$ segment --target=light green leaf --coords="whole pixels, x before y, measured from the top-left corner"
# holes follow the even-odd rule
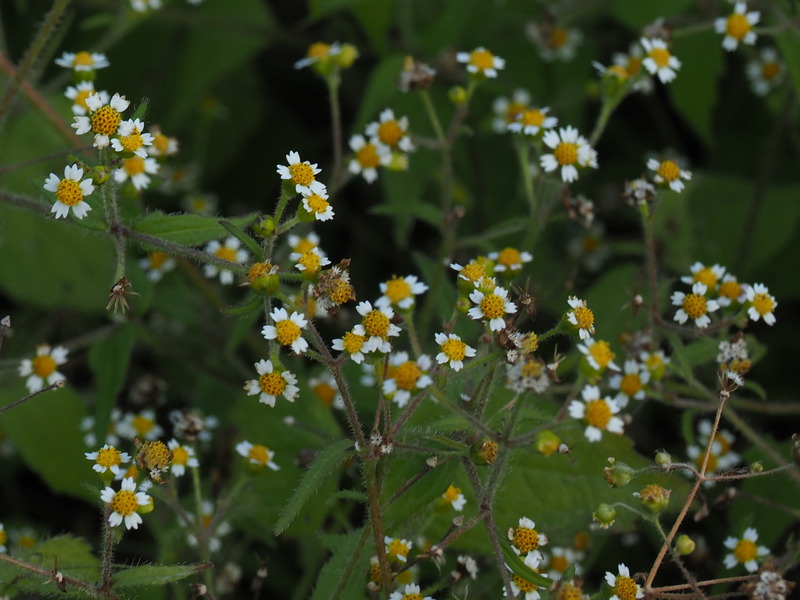
[[[162,585],[178,581],[196,574],[212,566],[211,562],[185,565],[145,565],[134,567],[115,573],[113,577],[113,584],[115,588],[142,586]]]
[[[322,569],[315,585],[311,600],[328,600],[335,597],[341,600],[356,600],[364,598],[366,587],[363,583],[363,573],[367,567],[367,561],[365,555],[357,559],[357,563],[347,575],[347,580],[343,580],[345,568],[356,555],[360,554],[358,544],[363,534],[363,530],[357,530],[345,535],[322,535],[322,542],[329,548],[333,549],[333,554]],[[354,574],[360,575],[354,578]]]
[[[99,578],[100,570],[99,560],[92,552],[91,546],[83,539],[69,535],[61,535],[49,539],[24,552],[19,558],[33,563],[42,568],[55,571],[56,569],[66,576],[89,583],[94,583]],[[54,583],[34,574],[19,581],[19,588],[27,592],[43,595],[53,593],[56,589]],[[0,582],[13,573],[12,577],[30,575],[30,572],[11,567],[9,572],[6,567],[0,573]],[[67,593],[71,596],[86,597],[68,586]]]
[[[166,214],[160,211],[155,211],[144,216],[134,224],[133,229],[139,232],[154,236],[164,240],[188,246],[196,246],[217,239],[227,236],[227,230],[220,224],[216,218],[192,214]],[[254,214],[228,220],[240,228],[246,227],[254,221],[258,214]]]
[[[89,364],[95,377],[97,396],[97,401],[95,409],[95,435],[99,445],[103,444],[112,411],[116,404],[117,396],[125,381],[135,338],[133,327],[129,324],[124,324],[109,337],[95,343],[89,351]]]
[[[781,52],[781,56],[785,63],[794,87],[796,93],[800,93],[800,35],[795,28],[787,28],[784,30],[774,34],[774,38]]]

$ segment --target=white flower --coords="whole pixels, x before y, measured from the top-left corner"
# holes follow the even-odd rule
[[[56,201],[51,208],[51,212],[55,214],[55,218],[64,218],[68,215],[71,207],[74,216],[79,219],[83,219],[91,209],[91,206],[83,199],[94,191],[94,187],[90,179],[82,180],[83,174],[83,169],[79,168],[77,164],[65,167],[63,179],[51,172],[43,187],[47,191],[55,193]]]
[[[705,298],[707,287],[703,283],[697,282],[693,284],[691,295],[678,291],[674,292],[671,298],[673,305],[682,307],[674,315],[674,320],[683,325],[690,318],[694,321],[697,327],[702,328],[708,327],[711,321],[708,313],[713,312],[719,309],[719,303],[715,300],[710,300]]]
[[[145,409],[136,414],[132,413],[126,413],[119,422],[117,429],[119,435],[126,439],[133,440],[137,437],[151,441],[159,439],[164,432],[162,427],[156,421],[156,415],[154,410],[150,409]]]
[[[666,160],[660,161],[654,158],[647,160],[647,167],[654,172],[653,180],[658,184],[668,185],[674,191],[679,193],[685,188],[683,180],[687,181],[691,180],[692,172],[682,169],[674,160]]]
[[[314,176],[318,174],[322,171],[317,167],[317,164],[312,164],[307,161],[300,161],[299,153],[295,151],[291,151],[286,155],[287,165],[277,165],[277,172],[283,180],[288,180],[295,184],[295,190],[297,193],[310,192],[320,194],[326,193],[326,186],[319,181]]]
[[[716,290],[720,281],[725,274],[726,269],[717,263],[708,267],[697,260],[690,268],[691,276],[682,276],[681,281],[692,286],[695,282],[699,282],[705,285],[707,290]]]
[[[297,378],[288,370],[281,372],[274,371],[274,366],[270,360],[261,360],[255,366],[259,379],[246,381],[244,388],[248,395],[260,395],[259,401],[274,408],[277,396],[281,395],[289,401],[293,403],[300,389],[296,386]]]
[[[579,133],[577,129],[571,126],[565,128],[559,128],[558,133],[554,130],[549,130],[544,133],[543,140],[545,145],[553,151],[549,154],[545,154],[540,157],[540,163],[545,172],[552,172],[560,168],[562,180],[567,183],[578,179],[578,167],[588,167],[597,168],[597,153]]]
[[[243,441],[236,445],[236,451],[242,456],[247,459],[250,464],[256,465],[262,467],[267,467],[275,471],[281,468],[272,460],[276,454],[265,446],[257,444],[253,444],[248,441]]]
[[[23,359],[19,367],[19,374],[23,377],[27,377],[26,386],[31,393],[35,393],[47,385],[51,385],[59,381],[66,380],[65,376],[58,371],[57,367],[66,363],[68,351],[64,346],[57,346],[53,349],[47,344],[40,344],[36,350],[36,356],[32,359]]]
[[[269,340],[276,339],[280,345],[290,346],[295,354],[301,355],[308,349],[308,343],[302,336],[302,331],[308,324],[306,320],[300,313],[294,312],[290,316],[285,308],[274,308],[270,315],[275,325],[268,324],[263,327],[261,332],[264,337]]]
[[[748,315],[753,321],[757,321],[761,318],[769,325],[773,325],[776,321],[773,310],[777,307],[777,303],[765,285],[759,283],[747,287],[746,298],[749,305],[748,311]]]
[[[549,107],[541,108],[526,108],[521,110],[513,121],[507,125],[507,129],[512,132],[521,133],[531,136],[536,136],[540,131],[553,128],[557,125],[558,121],[557,117],[548,116]]]
[[[531,102],[531,94],[526,90],[522,89],[518,89],[513,92],[511,99],[504,97],[499,97],[494,100],[493,105],[493,110],[496,116],[493,122],[493,130],[497,133],[506,133],[509,124],[514,122],[519,114],[525,109],[529,107]]]
[[[640,587],[630,576],[630,572],[628,568],[625,564],[620,563],[618,566],[618,576],[610,572],[606,572],[605,579],[608,585],[611,586],[614,593],[609,600],[630,600],[644,598],[644,593]]]
[[[76,53],[64,52],[61,57],[57,58],[54,62],[58,65],[67,68],[71,68],[75,71],[91,71],[102,68],[108,67],[110,63],[105,55],[100,53],[91,53],[83,51]]]
[[[572,400],[568,408],[570,416],[576,419],[582,420],[586,423],[585,436],[589,442],[596,442],[601,440],[603,430],[620,435],[623,431],[623,421],[615,416],[620,410],[617,404],[609,398],[600,398],[600,389],[596,386],[587,385],[582,391],[583,401]]]
[[[408,134],[409,122],[408,117],[404,116],[397,120],[391,107],[380,112],[379,121],[369,123],[365,129],[366,136],[376,139],[379,144],[389,148],[398,150],[402,152],[410,152],[414,150],[413,144]]]
[[[119,475],[120,471],[120,465],[128,462],[132,459],[127,453],[118,451],[115,447],[106,444],[98,451],[88,453],[84,453],[86,458],[96,462],[93,466],[93,470],[99,473],[104,473],[109,471],[115,475]]]
[[[625,408],[630,399],[641,400],[645,398],[645,388],[650,379],[650,373],[645,366],[634,360],[625,360],[622,374],[616,374],[611,377],[609,381],[609,386],[613,389],[619,390],[619,393],[615,396],[614,400],[620,408]]]
[[[74,101],[71,109],[74,115],[85,115],[89,110],[85,100],[91,95],[96,94],[102,95],[103,103],[108,103],[109,99],[108,93],[104,91],[96,91],[92,81],[81,81],[75,86],[68,86],[65,92],[65,97]]]
[[[144,129],[144,123],[138,119],[131,119],[121,122],[117,130],[117,138],[111,139],[111,146],[117,152],[130,152],[145,159],[149,155],[145,146],[152,146],[154,139],[153,135],[149,133],[142,133]]]
[[[409,360],[408,352],[399,352],[390,356],[389,362],[391,366],[383,382],[383,393],[394,401],[401,408],[405,406],[411,398],[412,394],[431,385],[432,379],[427,373],[432,364],[431,358],[423,354],[415,361]]]
[[[389,597],[389,600],[434,600],[429,596],[422,597],[420,594],[420,587],[415,584],[405,584],[404,593],[397,591],[393,592]]]
[[[225,240],[224,245],[217,240],[213,240],[205,247],[205,252],[212,255],[235,264],[242,264],[246,262],[248,258],[248,254],[246,250],[240,248],[241,242],[238,238],[231,236]],[[203,266],[205,277],[214,278],[218,273],[222,284],[231,284],[234,280],[234,275],[232,271],[213,264],[207,264]]]
[[[573,296],[568,296],[568,304],[573,310],[567,313],[567,320],[578,329],[579,336],[582,341],[588,341],[595,332],[594,319],[593,312],[589,309],[586,301]]]
[[[112,487],[106,487],[101,493],[101,500],[110,506],[111,512],[108,518],[108,522],[111,527],[116,527],[124,522],[126,529],[137,529],[142,520],[137,511],[139,506],[147,506],[152,498],[143,492],[136,492],[136,483],[132,477],[123,478],[120,491],[116,492]]]
[[[754,45],[757,38],[756,34],[751,28],[758,23],[760,18],[760,12],[757,11],[747,12],[747,7],[745,2],[736,2],[733,13],[727,17],[722,17],[715,20],[714,26],[717,33],[725,34],[722,44],[723,48],[728,51],[733,51],[737,49],[739,42],[748,45]]]
[[[367,338],[365,345],[366,351],[370,352],[374,351],[386,353],[391,351],[391,345],[387,338],[399,336],[400,328],[390,322],[394,317],[394,311],[389,306],[376,306],[374,309],[369,301],[359,302],[355,309],[363,317],[362,322],[353,328],[353,332]]]
[[[468,316],[475,320],[486,319],[489,323],[490,331],[501,331],[505,326],[504,314],[514,314],[517,310],[516,305],[507,299],[508,294],[507,290],[497,285],[493,291],[487,294],[477,288],[470,293],[469,298],[476,306],[468,310]]]
[[[429,289],[426,284],[418,280],[417,276],[410,275],[402,278],[395,276],[387,282],[382,282],[379,284],[382,295],[375,303],[377,307],[388,306],[396,306],[401,309],[407,310],[413,307],[415,302],[414,296],[419,295],[425,292]]]
[[[662,83],[667,83],[673,80],[677,75],[676,71],[681,68],[681,63],[676,57],[671,54],[665,41],[657,38],[641,38],[641,43],[648,55],[643,59],[643,64],[647,71],[653,75],[657,75]]]
[[[357,364],[361,364],[365,358],[363,353],[371,351],[366,346],[367,339],[362,325],[355,325],[353,330],[345,333],[343,338],[334,339],[332,345],[332,349],[343,352],[347,352],[351,359]],[[356,328],[360,328],[361,333],[356,333]]]
[[[199,468],[199,463],[196,457],[194,448],[190,446],[181,444],[174,438],[167,443],[167,447],[172,451],[172,460],[170,464],[170,472],[175,476],[179,477],[184,475],[187,467],[194,468]]]
[[[302,192],[302,203],[305,211],[314,216],[315,220],[320,221],[324,221],[331,220],[335,214],[330,203],[328,201],[329,198],[326,192],[318,193],[307,190]]]
[[[497,70],[502,70],[505,65],[505,60],[495,56],[483,47],[479,47],[469,53],[465,52],[460,52],[456,54],[456,60],[461,63],[467,64],[467,71],[474,75],[482,75],[488,78],[497,78]]]
[[[779,57],[777,52],[774,48],[768,47],[761,50],[757,59],[750,61],[746,66],[746,73],[751,82],[754,92],[762,96],[766,95],[782,81],[785,73],[785,66]]]
[[[72,127],[76,129],[76,134],[80,135],[90,132],[95,133],[93,145],[101,149],[109,145],[110,141],[110,136],[116,134],[121,123],[121,113],[127,109],[130,103],[125,97],[116,92],[106,104],[107,97],[100,94],[94,94],[87,97],[85,101],[91,116],[80,115],[73,118]],[[94,113],[102,113],[102,118],[96,118]]]
[[[446,363],[455,371],[460,371],[463,367],[463,359],[466,357],[474,357],[476,354],[476,350],[464,343],[458,335],[454,334],[446,334],[441,332],[435,334],[435,341],[440,347],[440,351],[436,357],[437,363],[442,364]]]
[[[763,546],[757,546],[758,534],[755,528],[749,527],[745,531],[741,538],[729,537],[724,541],[724,547],[734,551],[724,556],[724,565],[730,569],[735,567],[739,564],[743,564],[748,572],[752,573],[758,571],[758,564],[757,559],[769,554],[769,549]]]
[[[150,176],[158,173],[160,169],[160,164],[153,158],[148,157],[146,158],[137,155],[129,158],[123,158],[121,162],[122,166],[118,168],[114,171],[114,178],[117,183],[123,183],[129,179],[136,190],[140,191],[146,189],[151,182]]]

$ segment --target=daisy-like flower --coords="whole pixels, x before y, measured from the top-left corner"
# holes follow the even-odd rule
[[[472,291],[475,284],[483,278],[493,274],[487,270],[487,261],[480,257],[471,261],[465,266],[455,263],[450,264],[451,269],[457,271],[459,283],[466,282],[465,287]]]
[[[468,310],[468,316],[474,320],[487,319],[491,331],[501,331],[505,326],[505,320],[504,315],[516,313],[517,307],[513,302],[508,300],[508,293],[506,289],[496,285],[491,293],[485,293],[477,288],[470,293],[469,298],[476,306]]]
[[[568,409],[570,416],[586,423],[585,434],[586,439],[591,442],[601,441],[603,431],[619,434],[623,434],[623,421],[615,416],[620,410],[616,402],[607,397],[601,399],[599,387],[590,385],[584,387],[581,394],[584,401],[572,400]]]
[[[307,320],[299,313],[293,311],[290,316],[285,308],[274,308],[270,314],[273,321],[274,325],[267,324],[263,327],[261,332],[265,339],[270,340],[275,339],[281,346],[290,346],[295,354],[300,355],[304,353],[308,347],[308,343],[302,336],[302,331],[307,325]]]
[[[416,393],[430,385],[433,381],[426,372],[431,368],[432,362],[429,356],[423,354],[415,361],[409,360],[408,352],[398,352],[390,357],[388,368],[383,384],[383,393],[400,407],[404,407],[411,398],[412,394]]]
[[[326,193],[326,186],[314,177],[322,171],[314,164],[312,164],[307,161],[300,161],[299,153],[295,151],[291,151],[286,155],[287,165],[277,165],[277,172],[281,177],[281,179],[286,180],[295,185],[295,191],[298,193],[308,192],[320,194]]]
[[[512,365],[507,365],[507,387],[515,392],[522,393],[526,390],[531,389],[538,393],[542,393],[549,387],[550,381],[547,370],[547,365],[540,359],[534,356],[529,355],[525,355]]]
[[[718,284],[725,274],[726,269],[718,264],[711,266],[707,266],[698,261],[693,264],[690,268],[691,276],[681,276],[681,282],[692,285],[697,282],[704,284],[708,290],[716,290]]]
[[[139,265],[145,272],[149,280],[153,282],[157,282],[161,280],[164,274],[174,269],[176,265],[175,259],[163,252],[158,251],[148,252],[148,256],[139,260]]]
[[[201,515],[200,524],[204,530],[202,536],[207,542],[209,551],[214,552],[218,552],[222,547],[221,537],[230,533],[232,529],[230,523],[226,521],[220,522],[214,519],[215,511],[213,503],[208,500],[201,501]],[[196,547],[200,544],[197,535],[193,534],[187,534],[187,540],[190,546]],[[209,527],[214,526],[213,531],[209,531]]]
[[[440,351],[436,357],[437,363],[442,364],[448,364],[455,371],[460,371],[463,367],[463,361],[465,357],[474,357],[476,354],[476,350],[462,341],[458,335],[452,333],[448,334],[440,332],[435,334],[435,341],[440,346]]]
[[[527,517],[520,517],[517,528],[509,528],[507,532],[507,537],[511,544],[515,552],[519,555],[525,556],[537,550],[548,543],[548,539],[545,534],[536,530],[535,523]]]
[[[588,307],[587,302],[574,296],[568,297],[568,304],[573,310],[567,313],[567,319],[573,326],[577,328],[580,339],[584,341],[588,341],[595,332],[594,321],[594,314]]]
[[[232,263],[240,265],[246,263],[249,256],[247,251],[241,248],[241,241],[237,238],[233,236],[229,236],[223,244],[216,240],[212,240],[205,248],[205,252]],[[204,267],[204,273],[207,278],[214,278],[219,274],[221,283],[227,285],[233,283],[234,279],[234,273],[228,269],[222,268],[212,264],[206,264]]]
[[[740,42],[747,45],[754,45],[757,38],[756,34],[752,29],[759,21],[761,13],[757,11],[747,12],[747,6],[745,2],[736,2],[733,13],[726,17],[716,19],[714,25],[716,33],[725,34],[722,44],[723,48],[728,51],[732,51],[736,50]]]
[[[641,45],[632,43],[627,54],[623,53],[615,53],[612,58],[614,66],[623,69],[625,74],[629,77],[636,79],[631,89],[644,93],[650,93],[653,89],[653,83],[651,78],[646,76],[641,78],[644,53]]]
[[[183,445],[174,438],[167,443],[168,448],[172,453],[172,460],[170,464],[170,472],[177,477],[183,476],[186,472],[187,467],[192,468],[198,468],[199,464],[193,446]]]
[[[415,149],[408,134],[409,122],[408,117],[404,116],[398,119],[396,118],[392,109],[388,108],[382,111],[379,116],[379,121],[369,123],[365,129],[365,133],[368,137],[377,139],[379,143],[393,150],[404,152],[410,152]]]
[[[319,246],[320,240],[319,236],[315,232],[311,231],[304,236],[300,236],[290,233],[287,237],[287,243],[292,252],[299,255]]]
[[[122,113],[127,109],[130,103],[125,97],[116,92],[107,103],[107,98],[100,94],[94,94],[87,97],[86,102],[90,114],[75,116],[71,126],[76,129],[76,134],[80,135],[91,132],[95,135],[93,145],[98,148],[103,148],[109,145],[111,136],[117,133],[122,122]]]
[[[404,592],[396,591],[389,596],[389,600],[433,600],[433,598],[429,596],[422,597],[420,593],[420,587],[416,584],[410,583],[405,585]]]
[[[577,554],[572,548],[557,547],[553,547],[550,551],[549,555],[546,559],[547,570],[547,576],[551,579],[555,580],[562,579],[565,573],[570,566],[575,564],[578,558]],[[579,574],[580,570],[576,564],[575,574]]]
[[[61,57],[57,58],[54,62],[58,65],[66,68],[70,68],[78,72],[88,72],[103,68],[108,67],[110,63],[105,55],[101,53],[91,53],[84,51],[76,53],[64,52]]]
[[[735,435],[728,430],[719,428],[714,436],[714,440],[712,446],[712,453],[715,458],[715,468],[707,467],[707,470],[714,471],[718,469],[722,470],[730,468],[741,462],[741,456],[732,449],[735,442]],[[702,451],[699,456],[692,456],[693,452],[689,452],[690,458],[695,459],[701,458],[708,444],[713,426],[710,420],[704,419],[698,423],[698,434],[697,441],[702,447]]]
[[[140,507],[147,506],[152,500],[150,496],[141,491],[137,492],[137,487],[133,478],[128,477],[122,480],[121,489],[117,491],[110,487],[106,487],[101,493],[101,500],[108,505],[111,512],[108,518],[108,522],[111,527],[119,526],[124,522],[126,529],[137,529],[142,520],[141,516],[137,511]]]
[[[290,259],[298,262],[294,265],[297,269],[310,277],[312,277],[319,273],[322,267],[329,265],[330,261],[317,246],[309,250],[302,253],[294,252],[290,254]]]
[[[541,131],[554,128],[558,122],[557,117],[548,116],[549,106],[542,108],[523,108],[517,115],[514,121],[508,124],[507,129],[513,132],[531,136],[537,136]]]
[[[601,372],[608,368],[615,371],[619,371],[619,367],[613,361],[615,354],[611,350],[609,343],[603,340],[594,340],[594,338],[589,338],[585,344],[578,344],[578,350],[585,355],[588,364],[596,371]]]
[[[445,492],[440,496],[440,501],[445,505],[450,505],[455,510],[459,512],[463,511],[463,509],[466,503],[466,499],[460,489],[455,487],[451,484]]]
[[[526,26],[525,32],[528,38],[537,46],[541,58],[548,62],[558,60],[566,62],[573,59],[582,40],[582,33],[577,29],[548,24],[539,25],[531,23]]]
[[[724,557],[724,565],[729,569],[735,568],[739,564],[743,564],[748,572],[752,573],[758,571],[758,564],[757,559],[769,554],[769,549],[764,546],[758,546],[756,543],[758,539],[758,534],[755,528],[750,527],[746,529],[741,538],[729,537],[724,541],[724,547],[733,551]]]
[[[261,468],[267,467],[275,471],[281,469],[273,460],[275,453],[263,445],[257,444],[253,444],[248,441],[243,441],[236,445],[236,450],[240,455],[246,459],[248,463]]]
[[[671,298],[673,306],[681,306],[676,312],[674,319],[677,323],[684,324],[688,319],[692,319],[698,328],[705,328],[712,322],[707,313],[713,312],[719,309],[718,301],[705,298],[707,291],[707,286],[699,281],[693,284],[692,289],[692,293],[688,294],[678,291],[674,292]]]
[[[584,168],[588,167],[597,168],[597,153],[579,133],[577,129],[571,126],[565,128],[559,128],[558,133],[554,130],[549,130],[544,133],[543,140],[546,146],[553,151],[549,154],[545,154],[540,157],[540,163],[545,172],[553,172],[560,168],[561,175],[563,182],[571,182],[578,179],[578,167]]]
[[[296,386],[297,378],[288,370],[280,372],[276,371],[270,360],[261,360],[254,365],[260,378],[253,380],[248,380],[245,384],[244,388],[250,396],[260,394],[259,401],[272,407],[275,406],[276,398],[281,395],[290,402],[294,401],[300,389]]]
[[[619,393],[615,396],[614,400],[620,408],[625,408],[631,399],[641,400],[645,398],[645,390],[650,378],[650,373],[644,365],[634,360],[625,360],[622,374],[616,374],[611,377],[609,381],[609,386],[613,389],[619,390]]]
[[[160,169],[160,164],[153,158],[148,157],[144,158],[135,154],[133,157],[121,159],[121,166],[114,171],[114,178],[117,183],[123,183],[128,180],[130,180],[135,189],[139,191],[146,189],[151,184],[151,179],[150,175],[154,175],[158,173]]]
[[[324,221],[331,220],[335,214],[330,203],[328,201],[328,196],[326,192],[318,193],[307,191],[302,193],[302,202],[304,210],[311,215],[313,215],[315,220],[320,221]]]
[[[348,167],[349,171],[355,175],[361,174],[368,183],[374,182],[378,176],[377,170],[379,166],[388,166],[391,161],[391,152],[388,147],[380,143],[375,136],[368,141],[362,134],[356,134],[351,137],[349,141],[350,148],[354,153],[353,159],[349,163]]]
[[[644,66],[650,74],[657,75],[662,83],[667,83],[673,80],[681,66],[681,63],[677,57],[673,56],[668,48],[666,41],[658,38],[649,38],[643,37],[640,41],[646,53],[646,55],[642,62]]]
[[[103,99],[103,103],[108,103],[109,99],[107,92],[103,91],[96,91],[92,81],[81,81],[75,86],[68,86],[65,92],[65,97],[73,101],[71,109],[74,115],[85,115],[89,112],[89,108],[86,103],[86,99],[91,95],[96,94],[100,94]]]
[[[762,96],[766,95],[782,81],[785,73],[785,66],[779,57],[777,52],[774,48],[768,47],[761,50],[757,59],[755,59],[747,63],[745,70],[755,93]]]
[[[365,301],[359,303],[356,307],[357,312],[362,316],[362,322],[354,327],[353,331],[359,335],[363,335],[366,339],[365,347],[367,351],[374,351],[386,353],[391,351],[391,345],[387,338],[399,336],[400,328],[390,322],[394,317],[394,312],[390,306],[377,306],[373,308],[371,302]]]
[[[511,585],[514,598],[520,598],[523,593],[525,600],[539,600],[540,596],[539,590],[539,586],[518,575],[513,574],[511,578]],[[525,557],[524,564],[534,572],[539,573],[539,566],[543,558],[539,551],[531,551]],[[504,587],[504,597],[507,593]]]
[[[385,536],[384,540],[385,544],[385,551],[389,562],[393,563],[397,562],[406,564],[408,555],[413,545],[411,541],[404,539]]]
[[[55,218],[65,218],[69,213],[71,208],[74,216],[79,219],[83,219],[92,208],[84,199],[85,197],[91,195],[94,189],[91,179],[82,180],[83,170],[76,164],[64,168],[64,178],[59,178],[56,174],[51,173],[43,186],[46,191],[55,193],[56,201],[51,208],[51,212],[55,214]]]
[[[27,377],[26,384],[27,389],[32,393],[39,391],[47,385],[51,385],[59,381],[66,380],[65,376],[56,369],[67,362],[68,350],[62,346],[57,346],[53,348],[47,344],[41,344],[36,347],[36,356],[32,359],[23,359],[18,370],[20,376]]]
[[[211,441],[211,430],[219,426],[219,420],[216,416],[210,415],[205,415],[198,409],[192,409],[186,408],[182,410],[174,409],[168,415],[169,420],[173,425],[173,434],[177,437],[186,439],[191,442],[198,440],[205,442]]]
[[[402,310],[408,310],[414,307],[415,303],[415,296],[419,295],[425,292],[429,289],[426,284],[418,280],[417,276],[410,275],[405,277],[394,276],[388,281],[380,283],[380,289],[383,295],[374,303],[379,307],[388,306],[396,307]]]
[[[653,180],[658,184],[667,186],[674,191],[679,193],[683,191],[684,187],[684,181],[691,181],[692,173],[681,168],[675,161],[666,159],[661,161],[651,157],[647,162],[647,168],[654,172]]]
[[[301,69],[319,63],[328,61],[333,57],[339,55],[342,51],[342,46],[338,41],[332,44],[328,44],[321,42],[315,42],[308,48],[306,57],[294,63],[294,69]]]
[[[172,156],[178,153],[179,147],[177,138],[168,136],[162,133],[160,126],[155,125],[150,127],[149,133],[152,137],[152,144],[148,149],[148,154],[155,157],[163,157]]]
[[[344,402],[335,379],[330,371],[325,370],[318,376],[309,378],[308,384],[311,390],[324,405],[340,409],[344,409]]]
[[[332,344],[332,348],[337,351],[346,352],[353,361],[357,364],[361,364],[365,358],[363,353],[371,351],[367,346],[367,338],[362,326],[359,323],[353,330],[346,332],[342,338],[334,339]],[[357,327],[362,334],[356,331]]]
[[[497,133],[504,133],[508,130],[508,126],[516,121],[518,116],[531,105],[531,95],[527,90],[521,89],[517,89],[513,93],[511,98],[503,97],[496,98],[493,103],[493,110],[496,116],[493,121],[493,130]]]
[[[769,294],[768,288],[762,284],[758,283],[747,287],[746,296],[746,300],[748,307],[748,316],[754,321],[758,321],[761,317],[769,326],[773,325],[776,321],[774,314],[774,310],[777,306],[777,302],[773,296]]]
[[[114,447],[106,444],[100,450],[89,453],[85,453],[86,458],[95,462],[92,469],[100,474],[109,472],[117,476],[120,472],[120,465],[129,462],[132,458],[125,452],[121,452]]]
[[[490,252],[487,257],[496,262],[493,269],[497,272],[506,273],[512,275],[517,274],[521,271],[524,264],[532,261],[533,255],[526,251],[520,251],[512,247],[507,247],[499,252]]]
[[[717,290],[718,296],[717,300],[721,307],[729,306],[733,303],[743,304],[746,299],[746,290],[745,286],[738,282],[737,277],[727,272],[722,278]]]
[[[156,422],[156,413],[151,409],[145,409],[138,413],[126,413],[122,418],[117,429],[120,436],[126,439],[132,440],[137,437],[141,439],[150,441],[157,440],[163,435],[164,431],[162,427]]]
[[[148,155],[148,150],[144,147],[153,145],[153,135],[147,132],[143,133],[144,125],[139,119],[129,120],[120,123],[117,132],[117,137],[111,140],[111,146],[117,152],[130,152],[145,159]]]
[[[497,78],[497,71],[503,69],[505,65],[505,60],[494,55],[483,47],[479,47],[470,52],[460,52],[456,54],[456,60],[467,65],[467,71],[476,77]]]
[[[624,564],[620,563],[618,566],[618,574],[616,575],[610,572],[606,572],[605,579],[608,585],[611,586],[613,593],[610,600],[631,600],[643,598],[644,594],[640,587],[630,576],[629,568]]]

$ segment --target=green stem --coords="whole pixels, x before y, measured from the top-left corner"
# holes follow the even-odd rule
[[[610,117],[624,96],[622,93],[619,97],[608,98],[604,99],[601,110],[592,133],[589,140],[589,145],[595,147],[603,133],[608,123]]]

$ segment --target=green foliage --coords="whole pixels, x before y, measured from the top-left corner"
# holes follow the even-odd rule
[[[219,238],[225,235],[226,229],[216,218],[199,215],[181,214],[166,214],[160,211],[155,211],[140,218],[134,225],[135,231],[154,236],[160,239],[187,246],[199,245]],[[231,223],[241,228],[251,224],[257,216],[254,214],[238,218],[228,219]]]

